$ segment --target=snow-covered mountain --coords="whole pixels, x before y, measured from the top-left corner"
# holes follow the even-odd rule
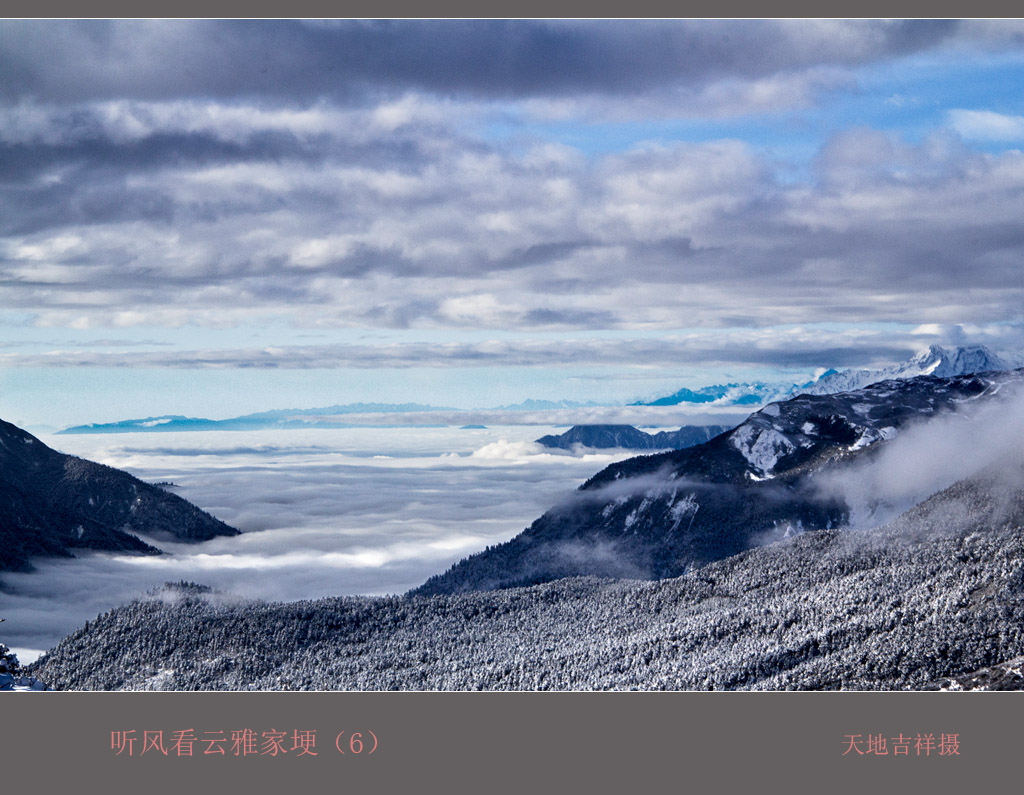
[[[884,380],[913,378],[923,375],[945,377],[995,371],[1003,371],[1024,365],[1020,356],[1003,357],[980,345],[946,348],[933,345],[907,361],[881,369],[865,369],[825,370],[813,380],[802,384],[769,383],[755,382],[707,386],[697,390],[683,388],[672,394],[649,402],[638,402],[633,405],[669,406],[687,403],[721,406],[761,405],[799,394],[823,395],[856,390]]]
[[[651,582],[573,578],[526,588],[429,597],[345,597],[287,604],[223,599],[196,591],[171,599],[150,597],[110,611],[66,638],[33,666],[33,673],[58,689],[299,690],[526,690],[920,689],[1021,688],[1020,666],[1024,648],[1024,562],[1024,472],[1000,471],[959,481],[881,529],[856,533],[830,530],[804,534],[712,563],[678,578]]]
[[[794,385],[756,382],[750,383],[743,382],[706,386],[696,390],[683,388],[672,394],[649,402],[639,401],[632,405],[669,406],[684,404],[713,404],[717,406],[727,406],[759,405],[781,398],[791,393]]]
[[[174,588],[181,598],[146,598],[108,612],[66,638],[28,672],[60,689],[424,689],[457,690],[506,689],[952,689],[1022,687],[1020,664],[1024,650],[1024,451],[1020,447],[1022,369],[1014,372],[888,380],[859,390],[831,395],[802,394],[759,410],[737,428],[690,449],[629,459],[606,468],[514,540],[471,557],[407,596],[346,597],[289,604],[224,600],[191,583]],[[923,497],[891,520],[855,533],[845,528],[850,506],[821,484],[873,467],[909,479],[924,463],[910,441],[945,439],[955,458],[996,438],[1008,440],[1003,452]],[[978,411],[990,431],[980,437]]]
[[[1010,370],[1013,364],[980,345],[957,347],[948,349],[933,345],[908,361],[890,367],[875,370],[865,369],[850,369],[838,372],[831,370],[800,390],[808,394],[828,394],[856,390],[884,380],[913,378],[923,375],[930,375],[943,378],[978,373]]]
[[[841,491],[820,488],[821,477],[839,477],[900,435],[905,428],[945,412],[962,411],[966,405],[995,400],[1007,384],[1024,384],[1024,370],[1001,373],[887,380],[860,390],[829,395],[803,394],[766,406],[737,427],[705,443],[682,450],[633,458],[611,465],[586,482],[572,498],[548,511],[519,536],[460,562],[413,592],[425,595],[529,585],[569,576],[590,575],[611,577],[658,578],[678,576],[687,570],[808,529],[828,529],[849,524],[852,508]],[[865,510],[870,515],[879,506],[869,505]]]

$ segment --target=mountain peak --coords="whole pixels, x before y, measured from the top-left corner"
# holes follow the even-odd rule
[[[815,382],[802,390],[810,394],[826,394],[853,391],[885,380],[914,378],[923,375],[930,375],[941,378],[947,378],[978,373],[1010,370],[1013,366],[981,344],[948,348],[932,345],[907,361],[882,369],[849,369],[825,374]]]
[[[595,449],[608,449],[615,448],[641,450],[654,450],[681,449],[702,443],[728,430],[728,426],[715,425],[701,426],[683,426],[677,431],[662,431],[655,434],[650,434],[628,425],[593,424],[573,426],[569,431],[557,436],[551,435],[544,436],[536,440],[541,445],[550,448],[571,450],[578,446]]]
[[[1009,369],[1007,362],[984,346],[980,345],[961,346],[948,349],[933,345],[911,362],[919,364],[924,372],[920,373],[943,377]]]
[[[880,369],[821,369],[812,380],[801,384],[771,383],[735,383],[706,386],[699,389],[683,388],[672,394],[649,402],[641,401],[632,405],[664,406],[699,403],[720,406],[762,405],[789,398],[800,393],[822,395],[853,391],[884,380],[913,378],[922,375],[932,375],[943,378],[993,371],[1007,371],[1021,364],[1014,365],[982,345],[975,344],[948,348],[932,345],[906,361]]]

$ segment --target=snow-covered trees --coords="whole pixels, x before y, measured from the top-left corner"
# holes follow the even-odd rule
[[[1005,483],[981,479],[958,483],[877,532],[819,530],[706,565],[676,579],[655,582],[574,578],[524,588],[426,597],[350,597],[286,604],[228,602],[195,588],[178,589],[172,598],[152,598],[114,610],[63,641],[38,667],[40,677],[63,688],[281,689],[658,689],[919,688],[1024,655],[1024,492],[1006,493]]]

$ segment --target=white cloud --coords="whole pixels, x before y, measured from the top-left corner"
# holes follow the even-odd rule
[[[841,496],[850,507],[850,523],[855,527],[871,527],[889,521],[919,502],[961,480],[986,470],[990,476],[1014,477],[1024,459],[1024,393],[1015,385],[1010,385],[994,400],[979,407],[970,405],[964,411],[941,414],[925,422],[909,426],[870,459],[858,466],[827,477],[818,486]]]
[[[953,109],[948,112],[950,124],[960,135],[967,139],[978,140],[1019,142],[1024,140],[1024,116],[1008,115],[986,110]]]

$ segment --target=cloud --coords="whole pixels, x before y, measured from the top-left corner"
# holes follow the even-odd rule
[[[38,571],[29,574],[3,573],[3,641],[22,648],[44,649],[98,614],[168,581],[194,580],[241,596],[271,600],[295,600],[331,595],[405,592],[470,553],[511,538],[615,456],[529,455],[522,459],[480,458],[470,453],[499,441],[528,448],[532,439],[555,429],[529,427],[466,431],[455,429],[376,429],[195,433],[107,437],[61,436],[45,439],[53,447],[124,469],[150,482],[176,482],[176,492],[244,532],[241,536],[197,545],[160,543],[167,555],[149,558],[87,553],[74,560],[38,560]]]
[[[808,21],[683,23],[457,22],[418,23],[12,22],[0,29],[0,70],[11,76],[0,95],[0,302],[41,328],[95,329],[211,328],[209,349],[112,355],[59,349],[3,360],[10,365],[266,368],[551,365],[563,363],[551,332],[710,330],[707,336],[662,344],[576,341],[564,348],[571,362],[652,364],[693,360],[817,367],[900,358],[916,344],[820,332],[828,324],[904,323],[988,328],[1017,320],[1024,293],[1019,271],[1024,238],[1015,210],[1024,175],[1021,153],[982,154],[948,130],[915,143],[866,127],[838,131],[798,179],[772,155],[741,139],[665,140],[594,153],[557,142],[539,117],[567,119],[575,125],[660,117],[708,119],[798,107],[856,87],[856,68],[923,52],[1013,47],[1013,36],[981,24]],[[409,329],[421,335],[502,330],[532,336],[527,341],[381,346],[297,346],[290,330],[272,345],[222,344],[215,331],[273,326],[290,329]],[[818,340],[780,344],[735,329],[777,330],[797,323],[818,327]]]
[[[135,99],[162,100],[199,96],[220,99],[241,96],[265,96],[282,100],[330,97],[332,101],[357,104],[369,94],[418,92],[495,99],[593,94],[636,95],[679,84],[700,85],[731,78],[753,80],[789,70],[868,63],[930,49],[963,36],[965,30],[953,22],[778,21],[638,22],[436,21],[427,24],[411,21],[353,22],[323,25],[284,21],[254,22],[144,21],[10,22],[0,32],[0,70],[10,77],[3,90],[7,98],[65,101],[83,98],[98,101],[125,96]]]
[[[523,465],[545,463],[561,463],[568,457],[591,464],[595,468],[607,465],[634,456],[636,451],[620,451],[588,452],[582,453],[546,447],[535,442],[512,441],[502,438],[472,451],[471,458],[480,461],[496,461]]]
[[[666,464],[653,473],[613,480],[596,488],[574,492],[566,502],[571,504],[585,502],[605,503],[614,502],[620,503],[636,496],[643,495],[655,498],[669,492],[688,487],[688,481],[675,479],[670,465]],[[706,488],[707,484],[702,483],[699,487]]]
[[[1003,386],[997,398],[980,406],[972,405],[962,411],[941,414],[925,422],[910,426],[863,463],[849,470],[830,475],[819,481],[818,486],[828,494],[842,498],[850,508],[850,523],[854,528],[874,527],[889,521],[908,509],[958,481],[987,470],[992,474],[1017,473],[1024,460],[1024,393],[1017,385]]]
[[[955,109],[948,112],[950,124],[963,138],[990,141],[1024,141],[1024,116],[1007,115],[987,110],[975,110]]]
[[[967,151],[958,139],[936,135],[917,145],[868,129],[846,131],[828,143],[817,160],[815,183],[780,183],[765,157],[738,140],[656,145],[582,161],[515,152],[449,128],[426,130],[417,127],[364,147],[330,140],[221,152],[211,159],[192,156],[172,141],[159,144],[169,160],[136,165],[113,143],[98,160],[86,149],[68,148],[68,165],[40,156],[14,191],[0,192],[0,292],[6,307],[34,313],[37,324],[89,328],[158,325],[242,326],[275,315],[300,326],[551,330],[755,326],[825,322],[987,323],[1015,317],[1024,293],[1016,268],[1024,238],[1012,207],[1024,180],[1024,158],[1014,151],[993,157]],[[973,290],[962,290],[968,272]]]
[[[300,369],[321,368],[528,367],[535,366],[590,367],[615,366],[649,366],[677,364],[681,358],[709,364],[771,365],[798,368],[817,365],[846,366],[875,360],[889,362],[903,358],[922,347],[921,333],[860,332],[845,333],[797,327],[665,335],[661,337],[584,338],[488,340],[478,342],[288,345],[251,349],[176,351],[124,351],[54,350],[44,353],[0,352],[0,363],[7,366],[224,369],[229,368]]]

